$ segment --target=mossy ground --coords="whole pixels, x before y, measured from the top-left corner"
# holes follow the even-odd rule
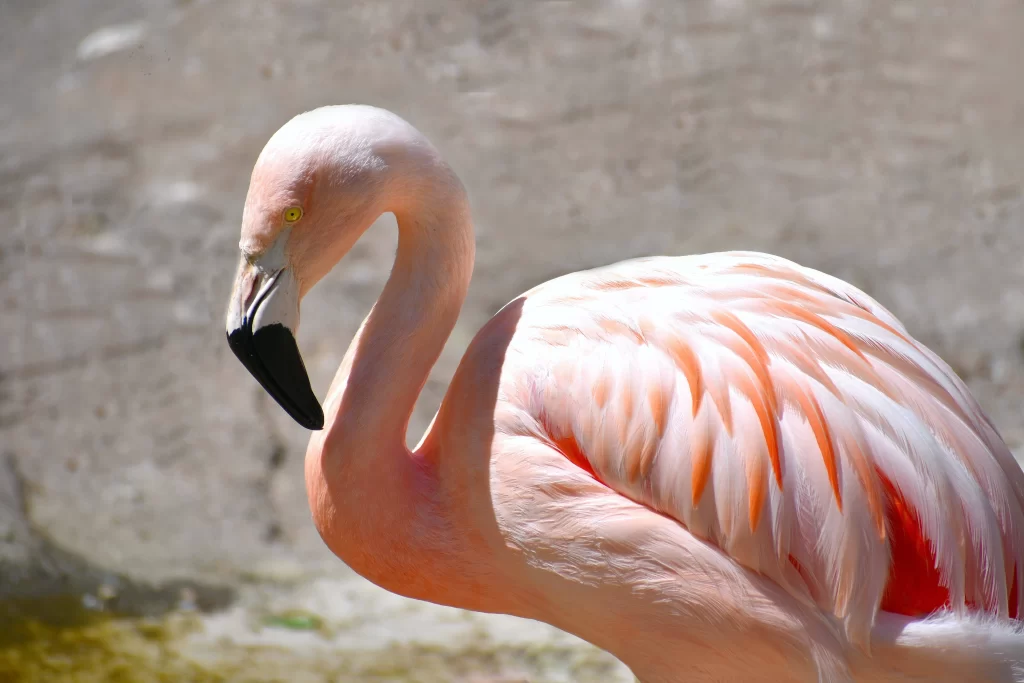
[[[226,641],[204,643],[196,648],[191,637],[202,632],[202,616],[175,612],[159,618],[125,618],[86,609],[74,599],[62,598],[0,607],[0,681],[15,683],[156,683],[188,681],[196,683],[259,682],[432,683],[592,682],[615,680],[609,661],[588,651],[559,646],[514,647],[482,641],[450,649],[436,646],[394,645],[366,652],[320,648],[299,650],[273,646],[244,646]],[[295,613],[264,622],[263,628],[294,628]],[[315,615],[304,615],[303,624],[317,622]]]

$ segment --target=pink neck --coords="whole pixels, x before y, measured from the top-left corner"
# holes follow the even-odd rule
[[[447,580],[454,534],[447,532],[443,502],[437,493],[435,461],[422,450],[412,454],[406,446],[406,431],[416,401],[455,324],[470,281],[474,256],[473,233],[464,191],[446,168],[447,172],[394,211],[400,227],[397,254],[390,278],[347,352],[326,401],[327,425],[310,442],[306,463],[307,490],[314,521],[329,548],[359,574],[395,592],[409,596],[447,602],[459,602]]]

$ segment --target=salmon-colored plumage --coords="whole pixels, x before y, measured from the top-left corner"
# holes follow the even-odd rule
[[[650,409],[652,419],[654,422],[658,438],[663,436],[668,415],[668,403],[671,397],[665,395],[659,384],[650,384],[647,389],[648,405]]]
[[[791,302],[779,301],[775,305],[786,314],[820,329],[840,342],[862,360],[867,361],[863,353],[846,334],[837,328],[820,315]]]
[[[603,376],[595,379],[593,387],[593,396],[598,407],[603,408],[606,404],[609,391],[608,378]]]
[[[691,506],[695,508],[699,505],[710,477],[714,444],[710,430],[710,418],[706,415],[702,418],[694,417],[694,426],[690,443],[692,464],[691,469]]]
[[[842,496],[838,479],[838,467],[833,439],[829,431],[828,424],[822,412],[820,405],[811,392],[803,388],[800,381],[787,378],[787,385],[790,395],[794,398],[808,423],[813,433],[815,441],[821,454],[838,510],[842,511]]]
[[[244,258],[229,312],[229,332],[278,323],[294,329],[299,298],[336,263],[382,211],[394,211],[401,235],[392,275],[345,357],[325,404],[325,429],[312,437],[305,466],[312,517],[326,544],[356,571],[390,590],[419,599],[547,621],[615,653],[646,683],[725,680],[816,681],[1024,681],[1024,635],[1019,623],[1024,562],[1024,474],[962,381],[880,304],[845,282],[778,257],[745,252],[639,259],[556,278],[517,297],[492,318],[471,342],[434,420],[415,450],[405,448],[405,433],[414,404],[453,327],[469,284],[473,260],[472,226],[465,191],[438,153],[413,127],[387,111],[365,107],[335,107],[300,115],[275,135],[258,161],[243,218]],[[293,287],[252,301],[253,282],[282,275]],[[301,222],[285,226],[282,211],[304,201]],[[281,405],[299,410],[286,391]],[[311,195],[308,182],[327,177]]]
[[[700,365],[694,352],[685,340],[677,338],[667,340],[666,349],[686,378],[691,397],[691,416],[695,418],[699,412],[705,394],[705,390]]]

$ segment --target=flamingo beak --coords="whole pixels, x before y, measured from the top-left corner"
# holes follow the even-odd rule
[[[227,318],[227,340],[234,354],[263,387],[295,421],[309,430],[321,430],[325,424],[323,411],[313,391],[294,336],[299,322],[299,285],[290,268],[268,263],[250,263],[243,258],[234,285]]]

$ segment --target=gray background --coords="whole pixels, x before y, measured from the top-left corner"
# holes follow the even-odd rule
[[[308,434],[291,422],[234,360],[225,342],[222,319],[235,263],[240,214],[252,164],[266,139],[292,115],[320,104],[360,102],[391,108],[428,134],[469,187],[477,226],[478,258],[473,286],[458,326],[419,403],[410,439],[425,427],[467,342],[487,317],[520,292],[553,275],[640,255],[748,249],[774,252],[849,280],[888,306],[966,379],[1014,450],[1024,447],[1024,3],[1010,0],[796,1],[771,0],[605,1],[589,3],[446,0],[349,3],[320,1],[0,0],[0,539],[0,595],[93,589],[104,580],[155,586],[119,603],[127,611],[158,612],[173,601],[162,593],[170,581],[194,582],[204,607],[227,605],[254,586],[286,577],[302,586],[325,576],[373,594],[324,549],[309,519],[300,464]],[[321,398],[353,333],[386,279],[395,241],[393,220],[385,217],[304,303],[300,345]]]

